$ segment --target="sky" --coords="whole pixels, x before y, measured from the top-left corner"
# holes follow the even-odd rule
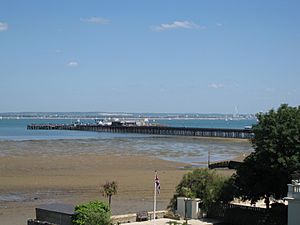
[[[64,112],[68,111],[87,112],[127,112],[234,113],[236,107],[239,113],[255,113],[279,107],[283,102],[295,107],[300,104],[300,1],[296,0],[226,0],[175,0],[171,1],[167,0],[118,0],[97,1],[83,0],[0,0],[0,112]]]

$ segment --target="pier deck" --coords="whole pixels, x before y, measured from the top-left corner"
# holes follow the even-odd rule
[[[179,127],[152,126],[116,126],[94,125],[87,125],[77,124],[73,125],[55,124],[31,124],[27,126],[27,129],[32,130],[67,130],[90,131],[100,132],[123,133],[135,133],[140,134],[163,135],[190,136],[205,137],[235,138],[242,139],[249,139],[253,137],[253,132],[249,129],[236,129],[214,128],[201,128]]]

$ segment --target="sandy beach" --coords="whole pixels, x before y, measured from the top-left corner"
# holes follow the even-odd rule
[[[139,156],[101,155],[95,155],[91,154],[74,156],[37,156],[28,154],[28,155],[14,157],[8,156],[0,158],[0,223],[1,225],[26,224],[26,219],[34,216],[34,208],[40,204],[57,202],[75,204],[97,199],[106,200],[100,193],[99,188],[106,181],[114,180],[118,182],[119,188],[117,196],[113,196],[112,205],[112,210],[114,214],[132,212],[136,212],[142,209],[147,210],[152,210],[152,205],[154,170],[158,170],[160,179],[162,184],[162,189],[158,199],[158,209],[164,209],[165,208],[174,191],[175,186],[186,171],[178,169],[183,164],[160,160],[156,158]]]
[[[112,211],[114,215],[129,213],[135,213],[141,210],[153,211],[154,171],[158,170],[161,183],[161,192],[158,198],[157,210],[166,209],[176,187],[183,175],[189,171],[182,168],[190,164],[159,159],[159,156],[164,156],[165,152],[158,152],[153,156],[145,151],[141,153],[128,151],[128,146],[122,149],[122,145],[113,146],[109,150],[107,145],[104,150],[96,151],[100,147],[98,142],[58,140],[54,141],[9,141],[1,142],[0,149],[0,224],[7,225],[26,224],[27,218],[35,218],[35,207],[48,203],[58,203],[77,204],[97,199],[106,201],[99,191],[101,185],[108,181],[118,181],[118,194],[112,198]]]

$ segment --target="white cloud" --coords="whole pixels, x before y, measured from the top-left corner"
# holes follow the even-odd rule
[[[0,32],[8,30],[8,24],[3,22],[0,22]]]
[[[67,65],[69,67],[78,67],[79,66],[78,62],[74,61],[70,61]]]
[[[104,18],[98,17],[92,17],[88,18],[80,19],[82,22],[91,23],[99,24],[104,25],[109,24],[110,22],[110,20]]]
[[[174,21],[173,23],[165,24],[161,24],[158,26],[154,26],[153,29],[157,31],[161,31],[175,29],[194,29],[205,28],[201,26],[192,22],[186,21]]]
[[[225,85],[221,84],[211,83],[213,84],[208,85],[209,88],[218,89],[225,87],[223,86]]]
[[[219,27],[224,25],[221,23],[216,23],[216,26],[220,26]]]

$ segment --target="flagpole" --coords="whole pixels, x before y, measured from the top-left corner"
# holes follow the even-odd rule
[[[157,184],[158,183],[154,182],[154,200],[153,215],[153,224],[155,225],[156,213],[156,198],[157,188]],[[157,171],[155,171],[155,180],[157,176]]]

